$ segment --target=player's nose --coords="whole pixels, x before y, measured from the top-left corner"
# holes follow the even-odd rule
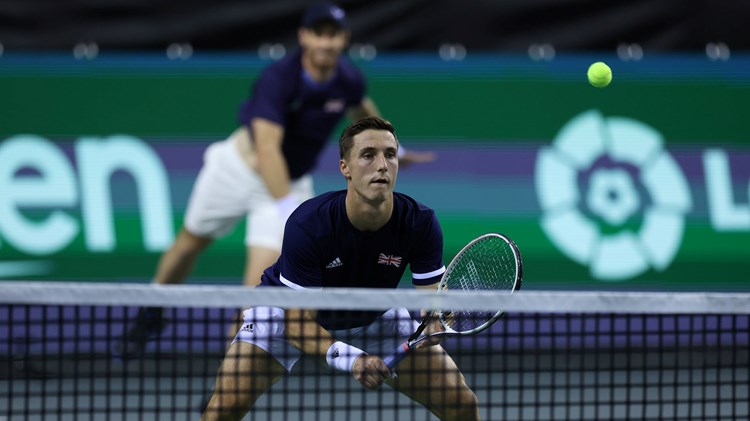
[[[388,169],[388,160],[384,153],[382,153],[378,155],[377,163],[379,172],[380,171],[387,171]]]

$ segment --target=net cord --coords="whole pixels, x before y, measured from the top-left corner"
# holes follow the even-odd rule
[[[302,291],[278,287],[253,288],[231,285],[170,285],[115,283],[91,283],[44,281],[0,281],[0,303],[13,304],[155,306],[168,307],[237,308],[263,305],[289,308],[324,308],[342,310],[377,310],[394,307],[403,307],[414,310],[424,309],[456,308],[484,311],[559,313],[592,312],[603,313],[662,314],[750,314],[750,292],[648,292],[558,291],[521,290],[514,293],[446,291],[435,293],[406,288],[391,289],[345,288],[334,288],[311,291]]]

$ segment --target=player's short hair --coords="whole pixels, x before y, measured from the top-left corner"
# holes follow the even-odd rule
[[[344,159],[348,154],[352,148],[354,143],[354,137],[366,130],[384,130],[390,132],[398,143],[398,140],[395,134],[395,130],[391,123],[381,117],[369,116],[358,120],[352,123],[344,129],[340,137],[339,142],[340,159]]]

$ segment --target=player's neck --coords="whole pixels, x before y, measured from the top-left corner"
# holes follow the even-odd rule
[[[319,83],[325,82],[331,79],[335,74],[336,70],[336,66],[329,67],[325,66],[319,66],[315,65],[309,57],[303,54],[302,59],[302,66],[304,71],[309,78],[313,81]]]
[[[374,232],[381,228],[388,222],[391,217],[393,209],[393,199],[392,195],[384,201],[374,202],[368,201],[361,197],[357,197],[356,193],[354,194],[347,194],[346,203],[346,208],[347,216],[351,224],[360,231]]]

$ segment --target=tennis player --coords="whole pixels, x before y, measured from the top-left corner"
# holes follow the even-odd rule
[[[172,246],[162,255],[154,280],[157,284],[175,284],[184,282],[201,252],[217,238],[227,234],[243,217],[247,218],[245,239],[247,254],[244,283],[249,286],[258,285],[263,270],[275,262],[279,255],[285,221],[298,204],[313,196],[313,182],[310,175],[333,130],[346,114],[354,120],[366,116],[380,114],[374,103],[366,94],[366,82],[362,73],[341,54],[350,37],[343,10],[329,3],[315,3],[306,10],[297,36],[301,49],[266,68],[256,81],[251,97],[242,104],[238,114],[240,126],[228,139],[210,145],[204,155],[204,164],[198,176],[190,198],[183,226]],[[133,327],[125,333],[116,350],[125,359],[141,356],[148,340],[159,335],[165,325],[161,308],[145,308],[140,310]],[[432,161],[433,153],[410,151],[401,155],[402,164]]]
[[[407,266],[411,267],[413,284],[418,288],[435,290],[445,268],[442,258],[443,236],[434,211],[409,197],[393,191],[398,172],[398,142],[391,124],[379,117],[367,117],[347,126],[340,139],[340,171],[346,180],[347,190],[326,193],[301,204],[287,221],[281,255],[276,263],[264,271],[260,287],[282,287],[304,290],[339,287],[396,288]],[[303,354],[314,355],[334,369],[349,373],[367,389],[376,389],[384,382],[424,406],[442,420],[478,420],[477,399],[452,359],[439,344],[431,343],[416,350],[398,366],[398,376],[394,377],[379,355],[389,354],[413,332],[416,326],[406,309],[396,308],[383,312],[361,312],[315,311],[269,307],[254,307],[244,312],[244,321],[220,366],[214,392],[203,415],[202,420],[241,419],[260,396],[289,372]]]

